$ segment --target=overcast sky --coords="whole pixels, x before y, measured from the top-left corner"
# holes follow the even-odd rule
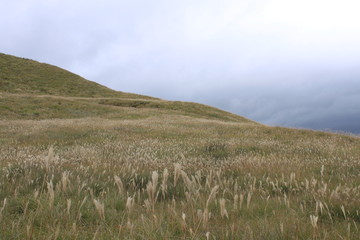
[[[327,128],[360,133],[360,1],[354,0],[165,0],[0,0],[0,52],[33,59],[62,67],[89,79],[117,90],[148,95],[170,100],[194,101],[218,107],[266,124],[321,129]]]

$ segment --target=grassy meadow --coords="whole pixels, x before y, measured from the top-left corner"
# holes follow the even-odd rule
[[[183,116],[171,116],[132,120],[113,120],[97,118],[40,120],[4,120],[0,122],[0,168],[0,239],[358,239],[360,223],[360,139],[327,133],[269,127],[251,123],[226,122],[217,120],[199,119]]]
[[[0,66],[8,71],[7,78],[0,74],[0,86],[7,86],[0,93],[0,239],[195,239],[329,239],[360,239],[360,138],[330,133],[265,126],[236,115],[200,104],[168,101],[143,96],[117,92],[90,84],[75,76],[72,80],[92,91],[88,93],[68,92],[63,94],[50,84],[46,87],[35,84],[22,84],[45,76],[33,69],[41,66],[51,72],[51,66],[0,54]],[[30,71],[14,71],[20,66],[34,64]]]

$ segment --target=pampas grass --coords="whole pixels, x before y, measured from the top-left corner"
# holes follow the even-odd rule
[[[93,201],[96,209],[99,215],[100,219],[104,221],[105,219],[105,211],[104,204],[99,201],[95,199]]]
[[[86,119],[78,120],[48,120],[40,122],[0,122],[0,128],[5,138],[0,138],[0,239],[205,239],[357,239],[359,235],[360,217],[360,178],[360,140],[356,138],[322,133],[265,127],[256,125],[188,118],[170,117],[166,119],[151,118],[127,121]],[[221,146],[221,154],[212,152],[213,146]]]

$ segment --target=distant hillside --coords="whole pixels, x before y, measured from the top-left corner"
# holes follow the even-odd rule
[[[115,91],[106,87],[91,81],[89,81],[75,74],[55,66],[31,60],[8,55],[0,53],[0,88],[2,92],[13,93],[47,95],[69,96],[76,97],[115,97],[119,98],[123,97],[130,98],[151,98],[143,96]]]
[[[116,119],[138,119],[156,116],[178,115],[199,118],[239,122],[253,122],[240,116],[233,114],[208,106],[196,103],[173,101],[166,101],[151,97],[116,91],[96,83],[87,80],[77,75],[63,69],[50,65],[27,59],[12,56],[0,53],[0,119],[33,119],[66,118],[100,117]]]

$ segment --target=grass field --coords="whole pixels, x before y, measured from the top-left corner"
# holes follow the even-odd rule
[[[0,96],[0,239],[260,239],[360,239],[360,138],[330,133],[265,126],[235,115],[207,106],[192,103],[172,102],[136,95],[118,96],[102,96],[95,92],[94,96],[37,94],[33,85],[30,92],[2,91]]]
[[[360,223],[360,139],[318,132],[267,127],[251,123],[226,122],[182,116],[165,117],[134,120],[113,120],[96,118],[43,120],[13,120],[0,122],[1,137],[0,212],[0,239],[358,239]]]

